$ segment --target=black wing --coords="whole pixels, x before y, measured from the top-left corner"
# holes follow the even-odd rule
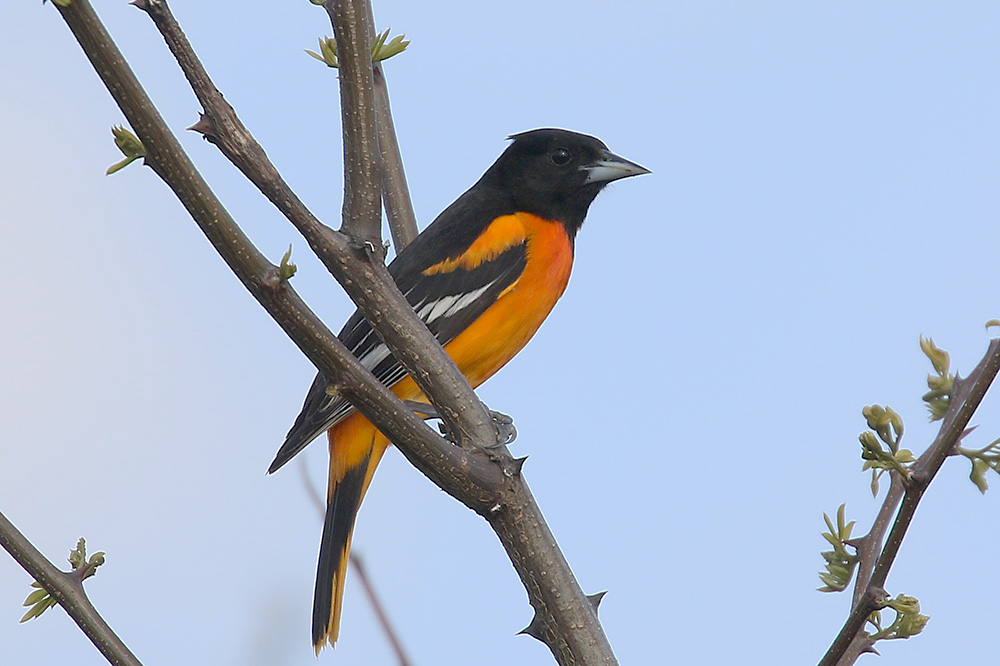
[[[424,275],[425,268],[450,258],[443,248],[459,246],[459,256],[497,216],[506,212],[483,214],[492,207],[483,207],[473,188],[448,209],[391,263],[389,269],[407,300],[442,345],[451,341],[496,301],[500,294],[517,280],[523,272],[527,261],[526,245],[522,243],[513,245],[498,255],[470,269],[458,268]],[[269,473],[276,471],[320,434],[348,416],[355,410],[343,396],[327,395],[328,381],[319,373],[309,390],[301,411],[269,469]],[[338,336],[359,360],[384,384],[390,387],[407,375],[406,370],[394,357],[360,311],[355,311]],[[479,224],[454,224],[456,218],[484,220]]]

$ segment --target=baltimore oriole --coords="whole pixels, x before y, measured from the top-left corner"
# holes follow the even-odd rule
[[[597,138],[558,129],[538,129],[511,136],[512,142],[480,180],[448,207],[393,260],[388,269],[404,295],[474,388],[484,382],[521,350],[545,319],[567,286],[574,255],[574,239],[594,198],[610,181],[650,172],[644,168],[614,154]],[[328,381],[319,373],[312,384],[301,411],[268,471],[275,472],[323,431],[327,431],[331,453],[327,505],[314,595],[312,641],[316,650],[337,640],[348,557],[356,514],[378,464],[390,442],[344,398],[327,394]],[[423,394],[360,312],[356,310],[338,336],[373,374],[403,400],[427,402]]]

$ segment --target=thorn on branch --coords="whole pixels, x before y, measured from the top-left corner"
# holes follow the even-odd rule
[[[201,113],[198,121],[186,129],[202,134],[204,139],[215,144],[218,137],[218,133],[217,128],[214,122],[208,115]]]
[[[879,652],[874,646],[874,641],[870,636],[865,638],[866,644],[861,650],[861,654],[873,654],[877,656],[882,656]]]
[[[607,593],[607,590],[590,595],[587,595],[587,598],[590,603],[592,608],[597,615],[599,606],[604,597]]]
[[[541,642],[545,643],[543,636],[544,628],[544,624],[538,612],[536,611],[529,625],[517,633],[516,635],[527,635],[533,637]]]

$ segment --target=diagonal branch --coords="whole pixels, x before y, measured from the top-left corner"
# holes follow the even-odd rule
[[[338,279],[430,399],[465,449],[453,446],[435,434],[367,371],[301,301],[273,265],[266,261],[240,230],[195,169],[150,102],[86,0],[74,0],[60,11],[146,149],[146,163],[168,184],[242,282],[318,368],[368,418],[396,444],[407,458],[436,484],[487,519],[497,533],[528,592],[537,619],[531,623],[561,664],[617,665],[592,603],[579,587],[520,474],[521,461],[514,461],[505,447],[485,449],[496,441],[496,429],[467,382],[417,317],[394,285],[381,259],[380,247],[364,240],[359,243],[320,224],[295,197],[207,77],[162,0],[135,0],[153,18],[203,104],[205,117],[198,127],[267,197],[293,223],[334,276]],[[355,85],[342,75],[342,86]],[[364,153],[373,163],[377,155]]]
[[[91,641],[113,666],[141,666],[140,662],[98,613],[87,596],[79,579],[61,571],[39,552],[4,515],[0,512],[0,544],[66,611]]]
[[[442,446],[443,441],[367,370],[305,304],[287,282],[281,279],[278,268],[266,260],[240,229],[204,181],[165,124],[89,4],[84,0],[75,0],[67,7],[58,6],[59,10],[146,149],[146,163],[167,183],[222,257],[250,291],[312,362],[332,379],[334,386],[387,435],[407,443],[421,454],[421,470],[435,478],[441,478],[427,461],[455,469],[463,469],[470,475],[484,474],[494,481],[499,475],[484,465],[474,465],[467,452],[452,446]],[[353,255],[343,235],[332,232],[310,217],[304,220],[317,235],[326,234],[338,250],[350,259]],[[288,207],[294,209],[296,199],[286,200]]]
[[[849,650],[871,613],[880,608],[885,597],[884,585],[921,498],[946,458],[954,452],[968,424],[1000,369],[1000,338],[995,338],[991,342],[984,357],[966,380],[956,377],[948,410],[938,434],[934,441],[912,466],[911,477],[903,482],[904,490],[902,502],[870,578],[839,634],[821,661],[820,666],[847,665],[859,656],[851,655]]]
[[[488,415],[466,380],[399,291],[382,262],[381,241],[354,240],[323,225],[305,206],[279,174],[263,150],[216,88],[163,0],[136,0],[138,7],[150,15],[185,74],[204,110],[204,117],[196,127],[276,206],[306,239],[314,252],[362,310],[380,336],[439,410],[451,433],[462,443],[481,442],[480,446],[491,445],[496,441],[496,431]],[[351,53],[344,52],[339,55],[342,85],[348,87],[346,60]],[[374,160],[377,154],[375,143],[361,140],[365,155]]]
[[[416,237],[418,231],[403,165],[400,149],[394,128],[389,101],[388,88],[381,63],[376,63],[374,67],[376,118],[381,160],[382,184],[382,195],[393,243],[398,253]]]

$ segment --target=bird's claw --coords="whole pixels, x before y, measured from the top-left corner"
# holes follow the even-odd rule
[[[517,439],[517,430],[510,416],[494,410],[487,409],[497,433],[497,438],[495,443],[486,447],[487,449],[497,448],[508,445]],[[441,419],[440,413],[434,406],[420,402],[408,400],[404,403],[423,419]],[[439,430],[444,437],[453,443],[457,443],[443,422],[438,424]]]
[[[513,420],[510,416],[494,410],[488,410],[497,431],[497,440],[496,444],[488,448],[496,448],[508,445],[515,441],[517,436],[517,430],[514,424]]]

